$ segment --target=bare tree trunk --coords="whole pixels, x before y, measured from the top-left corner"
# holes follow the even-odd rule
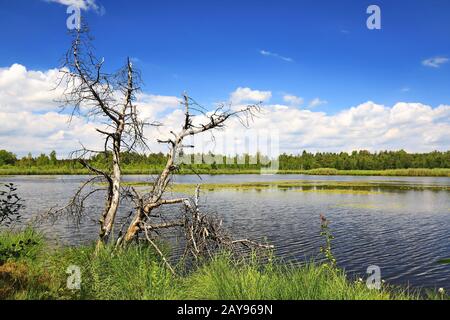
[[[158,252],[172,271],[170,265],[158,248],[152,233],[157,233],[157,229],[185,227],[187,240],[192,244],[194,256],[200,256],[208,247],[208,241],[213,240],[219,243],[227,243],[216,232],[218,225],[210,221],[205,214],[200,216],[198,208],[198,189],[195,204],[189,205],[189,199],[162,199],[174,173],[179,169],[175,158],[186,148],[193,148],[182,144],[185,138],[224,127],[227,120],[234,116],[245,126],[254,115],[259,112],[259,105],[252,105],[237,111],[222,104],[211,112],[184,94],[185,120],[179,133],[171,132],[173,138],[157,141],[167,144],[170,150],[166,166],[155,182],[149,194],[143,197],[133,189],[134,195],[123,188],[122,179],[121,155],[137,148],[148,148],[144,134],[144,126],[149,125],[159,126],[159,123],[149,124],[139,119],[136,106],[132,103],[136,100],[135,93],[139,91],[140,75],[133,68],[129,58],[125,68],[114,74],[102,72],[104,59],[98,60],[90,50],[89,37],[84,30],[78,30],[61,72],[60,84],[65,86],[63,104],[72,108],[72,113],[81,112],[88,118],[100,119],[107,129],[96,129],[104,138],[104,150],[90,150],[84,147],[76,157],[95,176],[82,185],[68,205],[62,209],[54,211],[55,215],[60,212],[67,212],[79,220],[85,213],[85,201],[93,194],[106,188],[101,187],[83,191],[89,185],[94,184],[98,180],[107,182],[105,205],[100,217],[99,239],[97,243],[97,250],[114,239],[114,227],[122,197],[130,197],[137,204],[130,223],[126,222],[119,233],[116,245],[127,244],[137,237],[141,231],[145,231],[147,239]],[[185,220],[159,224],[155,224],[149,220],[156,216],[151,213],[162,205],[183,204],[192,215],[185,215]],[[92,154],[104,154],[109,161],[109,155],[113,154],[107,170],[96,168],[88,162]],[[240,240],[241,243],[251,243],[247,240]],[[122,236],[122,230],[127,227],[126,231]],[[124,96],[119,98],[119,93]]]
[[[115,219],[120,203],[121,174],[120,159],[120,140],[114,140],[113,165],[113,174],[111,178],[112,182],[111,189],[110,187],[108,205],[100,222],[101,227],[100,228],[99,240],[97,244],[97,249],[103,244],[108,242],[110,236],[113,231]],[[120,128],[116,134],[119,136],[121,135]]]
[[[156,181],[153,187],[151,194],[151,198],[149,202],[145,205],[143,209],[138,211],[128,228],[125,236],[123,240],[126,244],[127,243],[131,242],[136,236],[140,230],[140,226],[144,219],[151,214],[152,210],[162,205],[161,199],[170,181],[171,173],[176,170],[175,161],[176,154],[180,144],[182,143],[182,138],[178,136],[176,140],[173,144],[165,167],[163,171]],[[176,199],[174,203],[182,203],[184,199]]]
[[[119,116],[115,133],[109,136],[113,139],[113,155],[112,153],[113,161],[113,173],[111,178],[112,184],[109,197],[110,199],[109,207],[106,211],[101,222],[101,228],[97,248],[99,248],[102,244],[107,243],[111,234],[113,233],[115,220],[120,204],[122,171],[121,168],[121,146],[122,138],[125,128],[125,118],[127,109],[132,109],[133,81],[133,72],[130,60],[128,58],[127,67],[127,76],[128,80],[127,85],[125,100],[122,111]]]
[[[151,192],[150,200],[144,205],[143,209],[137,211],[124,237],[120,242],[128,243],[135,239],[141,228],[142,223],[149,217],[152,210],[165,204],[183,203],[185,199],[177,199],[169,201],[161,200],[171,179],[172,173],[178,169],[175,162],[180,150],[190,146],[184,146],[183,142],[186,137],[223,127],[224,123],[232,116],[237,116],[242,113],[251,115],[253,109],[257,109],[257,106],[251,106],[235,112],[222,112],[220,107],[209,115],[203,114],[209,118],[207,123],[195,126],[192,119],[192,115],[190,111],[190,98],[184,94],[185,120],[180,133],[176,134],[172,132],[174,139],[169,139],[164,141],[158,140],[159,143],[168,143],[170,151],[166,166],[156,181]]]

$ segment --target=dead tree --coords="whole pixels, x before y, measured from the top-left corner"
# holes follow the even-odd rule
[[[152,211],[162,206],[185,203],[186,198],[170,199],[162,199],[171,180],[172,175],[180,169],[176,158],[181,154],[185,148],[192,148],[192,145],[184,145],[186,138],[225,127],[226,122],[232,118],[236,118],[244,125],[248,125],[249,121],[259,112],[260,105],[250,105],[237,111],[233,111],[224,105],[219,106],[216,110],[209,112],[206,110],[185,94],[183,98],[185,113],[185,118],[181,130],[177,133],[171,131],[172,137],[165,140],[158,140],[159,143],[167,144],[169,148],[169,154],[167,162],[164,169],[154,183],[147,200],[137,209],[129,227],[123,238],[119,239],[118,243],[128,243],[135,239],[151,215]],[[207,120],[205,122],[195,123],[195,117],[200,117]]]
[[[93,176],[82,185],[67,206],[61,209],[51,211],[52,216],[58,217],[61,212],[67,213],[78,220],[84,215],[87,199],[98,192],[106,190],[105,205],[99,220],[100,226],[98,248],[105,243],[115,241],[116,246],[125,246],[143,234],[172,272],[175,272],[157,245],[158,230],[182,230],[186,241],[185,254],[197,259],[210,255],[214,248],[222,248],[242,244],[254,247],[270,248],[248,240],[233,240],[223,230],[220,220],[202,213],[199,207],[199,187],[193,200],[187,198],[167,198],[166,192],[174,174],[180,169],[180,155],[188,148],[193,148],[185,141],[194,136],[223,129],[228,121],[234,118],[240,121],[244,126],[248,126],[253,117],[260,112],[260,105],[250,105],[238,110],[224,104],[212,111],[205,109],[184,93],[182,103],[185,113],[184,120],[178,132],[170,131],[171,137],[157,141],[168,146],[169,150],[168,159],[164,169],[154,182],[151,189],[142,194],[133,188],[123,188],[122,181],[121,153],[128,151],[142,151],[147,147],[143,129],[147,125],[160,125],[156,123],[149,124],[139,118],[135,99],[139,88],[140,78],[129,58],[124,69],[112,74],[106,73],[103,69],[104,60],[95,58],[90,47],[90,40],[85,30],[77,30],[71,47],[66,56],[59,85],[64,87],[63,105],[72,110],[72,115],[79,114],[89,119],[102,123],[104,127],[96,129],[103,137],[103,150],[94,150],[84,147],[73,154]],[[135,206],[129,218],[122,227],[117,237],[112,236],[121,200],[126,197],[131,199]],[[180,219],[158,223],[153,220],[156,209],[171,205],[177,205],[185,210]],[[102,153],[109,162],[108,169],[95,167],[89,158]],[[106,188],[100,187],[98,182],[105,182]]]
[[[158,215],[147,215],[143,209],[145,208],[143,199],[134,189],[137,208],[137,214],[142,213],[147,217],[140,224],[140,230],[145,236],[144,240],[148,242],[160,256],[163,262],[174,275],[175,271],[168,259],[158,245],[158,241],[161,237],[160,231],[164,230],[169,230],[170,234],[175,234],[178,229],[184,237],[184,251],[179,261],[192,261],[196,262],[211,258],[216,254],[223,251],[238,255],[242,255],[242,248],[246,249],[250,252],[254,252],[254,250],[265,252],[274,248],[274,246],[253,241],[249,239],[234,239],[224,227],[221,219],[215,215],[203,213],[200,207],[200,185],[198,185],[192,198],[183,199],[182,214],[177,217],[167,221],[162,217]]]
[[[242,246],[254,249],[273,249],[273,246],[259,243],[248,239],[233,239],[227,230],[223,228],[221,219],[212,215],[203,213],[199,206],[200,190],[200,185],[198,185],[195,192],[193,199],[187,200],[184,203],[185,210],[182,227],[184,228],[183,233],[185,236],[185,246],[183,258],[191,256],[195,260],[202,258],[212,258],[214,254],[224,250],[234,252],[238,246]]]
[[[78,114],[102,123],[103,127],[95,129],[104,137],[104,146],[102,150],[92,150],[84,147],[73,154],[87,170],[107,184],[105,204],[100,220],[99,244],[107,242],[113,231],[116,218],[121,198],[122,171],[121,166],[121,153],[145,146],[145,140],[143,130],[146,123],[140,120],[134,103],[136,94],[139,89],[140,77],[138,72],[134,70],[132,63],[129,58],[125,67],[117,72],[110,74],[103,71],[104,59],[98,60],[92,52],[90,45],[90,38],[85,28],[76,31],[71,47],[65,58],[65,62],[61,71],[62,75],[59,84],[64,87],[63,107],[71,109],[72,114]],[[73,212],[79,210],[78,215],[82,214],[84,201],[93,193],[82,196],[82,191],[89,183],[83,185],[67,208]],[[110,158],[108,168],[96,168],[90,163],[89,158],[97,154],[104,154],[105,158]],[[95,177],[89,182],[99,182]]]

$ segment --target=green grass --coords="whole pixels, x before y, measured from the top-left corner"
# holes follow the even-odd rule
[[[45,243],[44,237],[39,233],[35,231],[31,228],[27,228],[20,232],[15,232],[7,230],[0,233],[0,264],[5,260],[11,257],[19,257],[23,260],[29,260],[31,261],[37,258],[37,256],[41,253]]]
[[[219,254],[213,259],[187,271],[181,266],[176,266],[182,276],[173,276],[164,266],[157,255],[146,245],[134,245],[119,251],[113,251],[108,248],[102,250],[98,255],[94,255],[94,246],[70,248],[50,248],[46,246],[41,235],[31,230],[20,233],[1,233],[0,240],[6,245],[10,245],[21,239],[33,238],[39,245],[34,247],[33,254],[12,258],[0,265],[0,299],[13,299],[32,300],[47,299],[138,300],[180,300],[191,299],[257,300],[261,299],[278,300],[338,300],[367,299],[371,300],[408,299],[418,299],[419,295],[405,290],[384,285],[381,290],[368,290],[363,281],[353,281],[348,279],[343,271],[328,266],[311,263],[301,266],[295,266],[287,263],[262,261],[255,258],[237,260],[226,254]],[[72,265],[80,266],[82,281],[80,292],[66,289],[67,268]],[[433,298],[440,298],[434,293]]]
[[[415,295],[399,290],[391,290],[386,287],[379,291],[369,290],[363,282],[355,282],[349,281],[343,272],[335,268],[331,268],[327,265],[320,265],[309,263],[300,267],[287,264],[276,264],[270,263],[262,265],[257,261],[242,261],[234,262],[228,257],[223,255],[216,258],[210,263],[200,268],[186,280],[187,285],[185,295],[191,299],[257,300],[368,300],[417,299]]]
[[[285,174],[324,175],[343,175],[366,176],[406,176],[441,177],[450,177],[450,169],[406,169],[384,170],[339,170],[331,168],[320,168],[322,169],[302,170],[280,170],[274,173],[282,175]],[[79,168],[63,167],[21,167],[5,166],[0,168],[0,175],[82,175],[89,174],[88,170]],[[182,168],[178,173],[182,175],[191,174],[219,175],[228,174],[261,174],[260,170],[256,169],[240,168],[229,168],[215,169],[214,168],[196,168],[195,171],[188,168]],[[137,167],[129,167],[125,166],[123,169],[124,174],[132,175],[135,174],[159,174],[163,168],[159,166]]]

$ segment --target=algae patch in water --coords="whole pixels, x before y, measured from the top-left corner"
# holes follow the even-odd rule
[[[342,195],[340,194],[351,195],[373,195],[384,194],[387,192],[376,191],[362,190],[342,189],[314,189],[310,190],[296,190],[296,191],[304,193],[314,193],[333,194],[337,194]]]
[[[414,191],[422,191],[426,190],[433,191],[450,191],[450,186],[442,185],[431,185],[394,182],[387,181],[383,182],[379,181],[374,182],[370,181],[334,181],[312,180],[293,180],[289,181],[254,182],[232,183],[209,183],[201,184],[201,188],[203,192],[211,192],[228,190],[239,191],[258,191],[271,190],[327,193],[346,194],[372,195],[389,192]],[[196,184],[171,184],[169,191],[180,193],[191,193],[196,189]],[[151,187],[152,184],[148,182],[128,182],[124,184],[139,187]]]
[[[384,204],[376,203],[339,203],[330,207],[333,208],[339,208],[360,209],[381,210],[396,209],[400,209],[404,207],[403,205],[399,204],[388,204],[382,203]]]

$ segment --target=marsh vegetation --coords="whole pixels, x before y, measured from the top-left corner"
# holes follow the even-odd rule
[[[96,253],[95,246],[49,248],[43,237],[38,233],[30,229],[17,233],[0,233],[0,252],[18,242],[28,243],[18,254],[0,261],[0,299],[65,299],[162,300],[166,299],[199,300],[209,299],[234,300],[257,300],[261,299],[308,300],[338,299],[342,300],[361,299],[365,300],[418,299],[419,293],[385,285],[381,290],[369,290],[364,281],[357,279],[348,279],[343,271],[328,264],[318,264],[311,262],[298,266],[274,260],[262,260],[253,254],[245,259],[237,259],[227,253],[219,254],[213,258],[199,263],[193,268],[187,269],[182,265],[176,266],[180,271],[178,276],[174,276],[166,267],[160,257],[148,244],[134,245],[119,251],[107,247]],[[67,268],[72,265],[81,267],[81,290],[67,290]],[[429,297],[440,298],[437,294]]]
[[[450,152],[436,152],[420,154],[410,154],[403,151],[371,153],[366,151],[356,151],[350,154],[344,152],[338,153],[318,153],[314,154],[305,152],[299,155],[292,155],[282,154],[278,160],[280,169],[273,173],[284,174],[329,175],[393,176],[450,176]],[[34,157],[30,154],[21,158],[10,152],[1,149],[0,154],[0,175],[47,175],[51,174],[62,175],[78,175],[87,174],[91,172],[76,160],[72,159],[58,159],[56,153],[44,154]],[[261,161],[264,157],[260,155],[253,156],[247,155],[231,156],[214,155],[214,159],[222,159],[221,163],[196,163],[192,159],[192,165],[181,165],[176,174],[191,174],[195,173],[204,174],[260,174],[263,167]],[[162,153],[156,153],[143,154],[132,152],[125,152],[121,155],[123,174],[156,174],[162,171],[167,160],[167,155]],[[107,156],[93,155],[90,161],[95,167],[106,169],[112,155],[108,152]],[[212,155],[194,155],[203,160]],[[264,159],[264,163],[268,163],[270,159]]]

